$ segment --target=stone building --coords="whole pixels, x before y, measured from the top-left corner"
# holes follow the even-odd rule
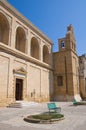
[[[0,106],[5,106],[8,104],[17,100],[32,101],[49,101],[52,96],[53,92],[53,77],[52,48],[52,41],[46,36],[29,21],[24,17],[14,8],[6,1],[4,0],[0,0]]]
[[[59,52],[57,52],[53,54],[54,60],[53,59],[54,63],[54,76],[55,74],[54,79],[54,99],[57,100],[61,101],[72,100],[75,95],[79,95],[79,78],[78,67],[79,69],[78,57],[76,51],[76,42],[74,36],[73,28],[71,24],[69,27],[68,25],[66,36],[63,38],[58,39],[59,48]]]
[[[80,88],[80,94],[83,99],[86,99],[86,54],[81,55],[83,56],[79,56],[79,74]]]
[[[74,36],[73,28],[70,24],[67,29],[67,32],[65,37],[58,40],[59,46],[59,51],[55,53],[52,52],[53,42],[42,32],[37,28],[28,20],[23,16],[13,7],[5,0],[0,0],[0,106],[7,106],[7,105],[17,101],[33,101],[42,102],[47,101],[45,102],[52,101],[70,101],[75,97],[73,96],[79,95],[79,72],[78,74],[79,66],[78,57],[76,51],[76,42]]]

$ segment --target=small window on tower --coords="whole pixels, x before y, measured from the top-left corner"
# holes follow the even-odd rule
[[[61,43],[61,48],[65,48],[65,44],[63,40]]]
[[[59,86],[63,86],[63,76],[57,76],[57,85]]]

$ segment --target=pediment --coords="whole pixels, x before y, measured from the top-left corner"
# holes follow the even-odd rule
[[[13,73],[22,74],[26,74],[28,72],[22,67],[20,68],[15,69],[14,68]]]

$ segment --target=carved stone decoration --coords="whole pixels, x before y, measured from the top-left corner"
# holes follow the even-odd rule
[[[13,69],[13,73],[16,74],[14,73],[18,74],[21,74],[26,75],[27,73],[27,72],[22,66],[21,68],[15,69]]]

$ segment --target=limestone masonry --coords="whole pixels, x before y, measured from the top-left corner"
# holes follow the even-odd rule
[[[13,7],[6,1],[4,0],[0,0],[0,106],[7,106],[7,105],[20,100],[25,101],[35,101],[39,102],[58,101],[70,101],[77,95],[81,95],[83,99],[84,98],[86,97],[86,70],[83,70],[83,77],[81,74],[81,69],[82,69],[80,60],[78,60],[82,58],[77,56],[76,49],[76,44],[72,25],[67,26],[67,32],[65,37],[63,38],[58,39],[59,49],[59,51],[54,53],[52,52],[53,42],[44,34],[37,28],[28,20],[23,16]],[[86,58],[85,58],[85,62],[83,62],[83,63],[86,67]]]

